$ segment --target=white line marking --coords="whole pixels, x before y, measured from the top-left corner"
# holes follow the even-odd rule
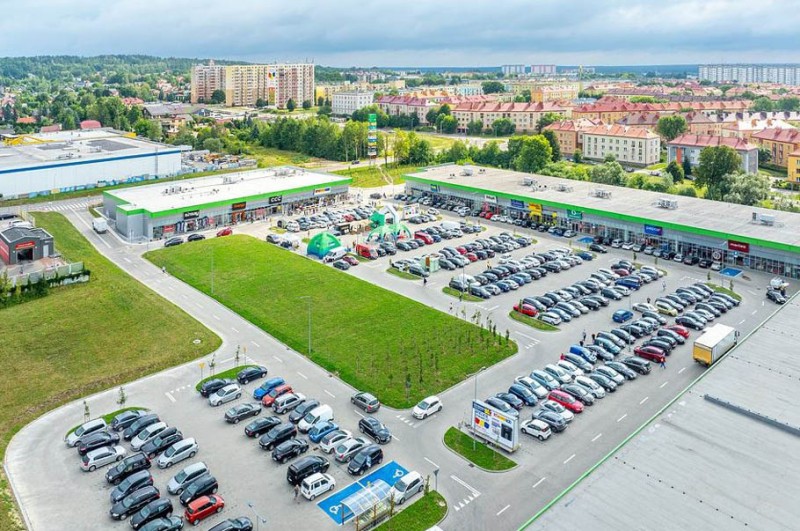
[[[480,495],[480,492],[475,489],[459,478],[453,475],[449,476],[455,481],[463,486],[471,492],[476,497]]]
[[[127,257],[123,257],[123,261],[124,259],[127,263],[131,264],[133,263],[132,260],[131,260]]]
[[[753,290],[749,290],[747,291],[753,295],[758,295],[758,293]]]
[[[543,477],[533,485],[533,488],[537,488],[544,480],[545,482],[546,477]]]
[[[217,320],[219,321],[221,319],[215,314],[213,314],[212,317]]]
[[[391,437],[399,442],[401,440],[395,436],[396,435],[391,435]]]
[[[440,467],[437,464],[426,457],[423,458],[435,467],[438,468]]]
[[[278,362],[282,362],[284,361],[280,358],[274,355],[273,354],[273,358],[277,360]]]
[[[661,388],[665,387],[668,383],[668,381],[666,381],[662,383],[659,388]]]
[[[574,458],[576,454],[573,454],[568,458],[562,463],[565,465]]]
[[[624,414],[623,416],[618,419],[617,418],[617,422],[619,422],[623,420],[625,417],[626,419],[627,414]]]
[[[260,348],[260,346],[257,342],[253,341],[250,342],[258,348]]]
[[[508,509],[510,506],[511,505],[506,505],[505,507],[498,512],[497,511],[496,516],[498,516]]]
[[[491,312],[492,311],[493,311],[499,307],[499,305],[495,305],[495,306],[488,308],[487,307],[487,311]]]
[[[195,303],[197,307],[198,306],[200,309],[204,309],[203,305],[199,303]]]
[[[757,312],[757,310],[753,310],[751,313],[751,315],[755,315]]]
[[[649,399],[649,397],[645,397],[645,398],[641,400],[639,404],[642,405]]]
[[[299,375],[303,378],[307,380],[308,378],[308,377],[301,373],[302,372],[296,371],[298,375]]]
[[[171,392],[165,392],[165,395],[169,398],[171,402],[175,403],[176,401],[176,399],[172,396]]]
[[[600,433],[596,435],[591,441],[592,442],[594,442],[602,436],[602,433]]]
[[[681,368],[678,372],[678,374],[680,374],[687,368],[685,367],[683,368]]]
[[[176,291],[175,287],[174,287],[171,285],[166,286],[169,287],[167,288],[173,291]]]
[[[238,330],[234,327],[231,328],[231,329],[233,332],[238,334],[239,332],[240,334],[239,330]]]
[[[524,337],[533,341],[537,341],[538,343],[538,339],[536,339],[536,338],[523,333],[517,333],[517,335]]]
[[[743,324],[745,321],[745,319],[741,320],[738,324],[739,325]]]
[[[324,390],[324,392],[333,398],[335,398],[335,395],[330,392],[326,390]]]
[[[352,410],[361,417],[364,418],[364,415],[357,410],[355,409]]]

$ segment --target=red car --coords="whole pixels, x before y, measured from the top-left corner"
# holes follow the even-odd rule
[[[478,260],[478,256],[475,253],[469,252],[465,255],[464,256],[471,262],[475,262]]]
[[[479,217],[484,218],[486,217],[487,212],[483,211],[478,214]]]
[[[185,519],[191,524],[196,525],[201,521],[213,514],[223,511],[225,503],[223,498],[218,495],[203,496],[189,503],[185,511]]]
[[[655,362],[660,363],[664,362],[666,358],[665,354],[663,350],[657,347],[653,346],[643,346],[634,348],[634,352],[637,356],[654,361]]]
[[[553,400],[574,413],[581,413],[585,407],[579,401],[569,394],[560,390],[554,390],[549,393],[548,398],[549,400]]]
[[[359,265],[359,261],[354,257],[350,255],[344,255],[343,260],[352,266],[356,266]]]
[[[619,268],[617,269],[612,269],[612,271],[616,274],[621,277],[627,276],[631,273],[626,269]]]
[[[277,387],[273,389],[267,394],[262,398],[262,404],[267,407],[271,406],[277,398],[287,393],[293,392],[292,386],[288,384],[284,384]]]
[[[216,233],[216,237],[220,237],[232,235],[232,228],[230,227],[225,227]]]
[[[513,306],[514,310],[518,312],[528,316],[534,317],[539,313],[533,306],[526,304],[521,305],[517,304]]]
[[[461,246],[456,247],[456,249],[461,255],[465,255],[468,253],[467,249]]]
[[[494,214],[490,212],[486,212],[485,219],[490,220],[493,216]]]
[[[670,325],[672,326],[667,326],[666,328],[675,332],[685,338],[689,338],[689,330],[686,328],[680,325]]]

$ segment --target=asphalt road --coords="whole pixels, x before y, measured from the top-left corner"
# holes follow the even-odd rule
[[[611,327],[611,312],[627,305],[627,300],[564,325],[559,333],[539,332],[506,317],[520,293],[536,294],[569,284],[622,257],[630,258],[630,252],[614,251],[596,260],[481,303],[463,303],[469,317],[478,307],[484,316],[491,314],[499,330],[508,329],[521,348],[518,354],[440,394],[446,409],[426,421],[414,421],[408,412],[383,408],[377,416],[389,426],[396,439],[385,448],[386,460],[427,475],[439,468],[438,487],[451,507],[440,527],[445,530],[516,529],[699,375],[704,370],[691,361],[690,346],[681,347],[670,356],[666,370],[655,367],[652,374],[627,384],[579,416],[566,431],[545,442],[523,439],[521,448],[512,457],[520,466],[503,474],[481,472],[443,446],[441,439],[447,428],[465,420],[476,388],[479,398],[507,389],[513,378],[552,362],[587,329],[588,333]],[[221,420],[226,407],[212,409],[192,390],[201,373],[197,361],[125,385],[129,405],[142,405],[157,411],[172,425],[198,440],[201,449],[196,459],[205,461],[220,481],[220,492],[229,504],[224,512],[208,522],[209,526],[223,518],[253,514],[249,502],[273,527],[297,524],[316,529],[335,526],[334,521],[313,502],[293,503],[291,489],[283,480],[284,468],[274,464],[253,442],[244,440],[241,426],[228,426]],[[355,431],[359,415],[348,402],[353,389],[205,295],[164,273],[140,257],[147,246],[129,246],[112,234],[96,235],[90,228],[91,219],[85,207],[63,211],[76,227],[103,253],[129,274],[181,307],[222,337],[224,343],[216,355],[219,370],[229,368],[236,345],[246,346],[248,358],[269,368],[271,375],[283,375],[298,391],[333,405],[338,424]],[[61,442],[66,431],[83,420],[83,401],[77,401],[46,414],[21,430],[9,444],[5,466],[30,528],[122,529],[123,524],[109,524],[107,490],[99,471],[89,475],[79,471],[77,455]],[[440,292],[451,276],[444,271],[433,274],[427,286],[387,274],[388,258],[351,268],[349,273],[446,312],[458,301]],[[736,280],[736,289],[745,297],[743,304],[715,321],[738,327],[744,333],[756,326],[773,308],[762,303],[767,276],[749,272],[750,281]],[[670,291],[684,284],[705,279],[705,270],[661,261],[658,265],[670,271],[666,279]],[[94,414],[116,409],[117,388],[86,398]],[[516,251],[515,255],[567,244],[565,240],[536,233],[539,244]],[[334,495],[352,482],[343,469],[331,466],[338,485]],[[634,295],[634,303],[656,295],[661,288],[652,284]],[[154,473],[159,488],[175,470]],[[236,232],[260,232],[267,229],[256,223]],[[511,230],[507,225],[489,223],[492,231]],[[466,273],[477,272],[481,262],[469,266]],[[651,264],[653,259],[642,255],[638,261]],[[528,417],[533,408],[525,408],[522,415]]]

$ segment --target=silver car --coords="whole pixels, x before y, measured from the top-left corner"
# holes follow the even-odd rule
[[[93,450],[82,456],[80,467],[85,471],[90,472],[114,462],[122,460],[126,454],[126,450],[121,446],[107,446]]]
[[[148,442],[156,437],[160,433],[168,427],[166,423],[162,422],[158,422],[145,428],[135,437],[131,441],[132,448],[137,451]]]
[[[158,468],[168,468],[179,462],[192,457],[196,454],[199,448],[194,438],[190,438],[186,439],[183,439],[172,444],[160,455],[157,461]]]
[[[352,433],[347,430],[339,429],[325,435],[320,442],[319,449],[326,453],[332,453],[336,447],[348,440],[352,438]]]
[[[183,492],[184,488],[190,483],[202,475],[208,473],[209,470],[206,464],[202,462],[198,462],[189,465],[184,468],[177,474],[171,478],[167,485],[167,489],[170,494],[179,495]]]
[[[552,400],[547,400],[541,403],[542,409],[551,411],[559,414],[563,417],[566,422],[571,422],[574,418],[574,414],[559,403]]]
[[[356,437],[358,438],[348,439],[335,448],[335,460],[342,463],[347,463],[353,458],[356,453],[370,444],[371,442],[361,437]]]
[[[236,384],[229,384],[211,395],[208,399],[210,406],[217,406],[241,398],[241,388]]]
[[[605,397],[605,392],[603,388],[596,382],[590,378],[582,375],[575,378],[575,383],[576,383],[583,387],[593,395],[596,399],[600,399]]]

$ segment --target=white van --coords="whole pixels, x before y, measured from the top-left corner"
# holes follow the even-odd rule
[[[307,414],[298,424],[299,431],[306,434],[315,423],[322,421],[328,421],[333,420],[334,417],[332,407],[326,404],[317,407]]]
[[[107,427],[107,422],[101,418],[89,421],[83,424],[66,436],[65,442],[68,447],[75,447],[83,436],[103,430]]]
[[[323,262],[328,263],[333,262],[342,258],[348,253],[345,248],[340,246],[333,249],[328,252],[323,258]]]
[[[449,230],[460,229],[461,225],[460,223],[451,221],[445,221],[441,223],[441,227],[446,230]]]
[[[105,218],[93,218],[92,224],[94,231],[100,234],[106,233],[108,230],[108,224]]]
[[[304,497],[309,500],[313,500],[320,495],[333,490],[336,484],[335,480],[330,474],[315,473],[303,480],[301,484],[301,492]]]
[[[285,227],[287,231],[292,232],[299,232],[300,228],[299,224],[295,221],[290,221],[286,223]]]

